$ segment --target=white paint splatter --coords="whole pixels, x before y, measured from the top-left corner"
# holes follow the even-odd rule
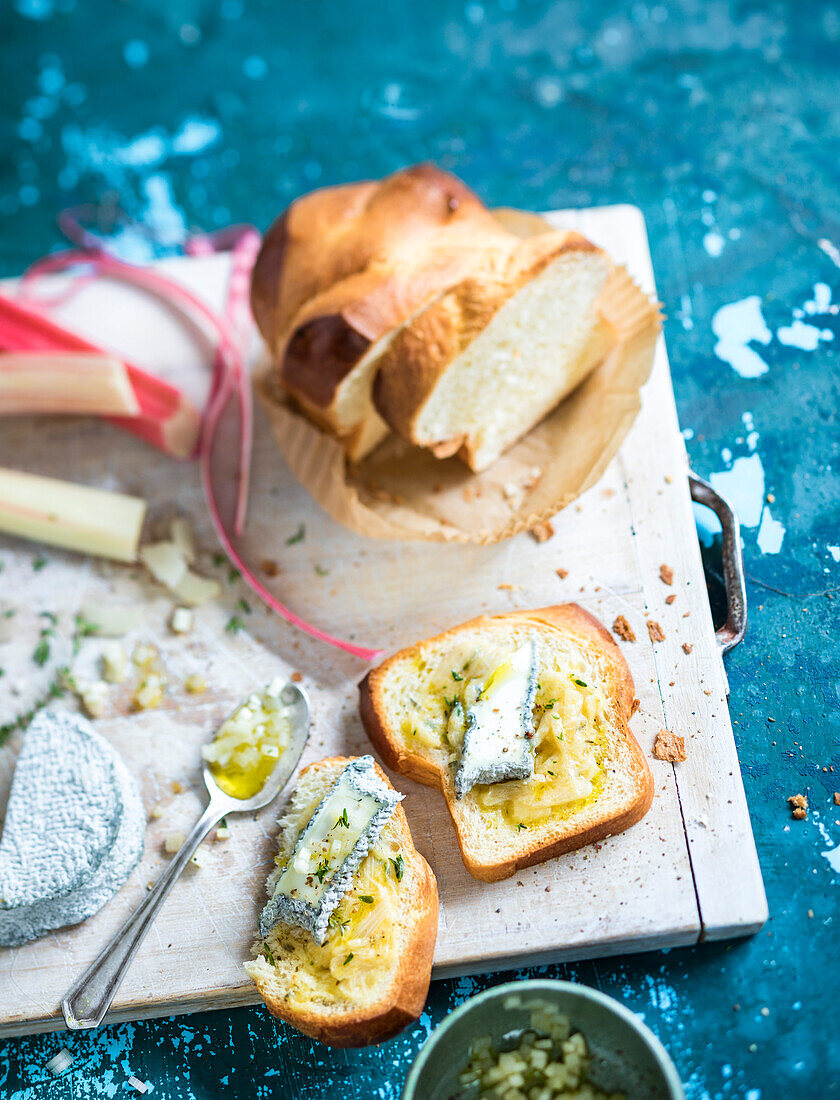
[[[735,510],[742,525],[748,528],[758,527],[761,521],[764,504],[765,482],[763,466],[760,456],[756,453],[736,459],[730,469],[710,474],[710,482],[715,490],[729,502]]]
[[[717,258],[722,252],[725,246],[725,239],[717,229],[713,229],[704,235],[703,242],[704,248],[710,256]]]
[[[807,351],[815,351],[821,340],[825,341],[834,340],[834,332],[829,329],[821,329],[797,319],[793,321],[791,325],[779,327],[776,332],[777,339],[786,346],[792,346]]]
[[[757,538],[757,545],[763,554],[776,554],[780,551],[786,530],[783,524],[772,516],[769,507],[764,507]]]
[[[813,299],[805,302],[803,306],[805,312],[811,315],[828,313],[831,302],[832,294],[831,289],[826,283],[820,282],[814,283],[814,295]]]
[[[840,546],[828,545],[827,548],[828,551],[831,555],[834,561],[840,563]]]
[[[221,136],[221,128],[216,121],[193,117],[184,121],[177,133],[173,136],[171,146],[173,153],[178,154],[194,155],[205,150],[216,143]]]
[[[840,873],[840,847],[835,847],[835,848],[824,851],[820,854],[824,857],[835,872]]]
[[[717,310],[712,319],[712,329],[718,340],[714,350],[717,356],[732,367],[743,378],[756,378],[768,372],[769,366],[749,344],[754,341],[766,345],[772,341],[772,334],[765,323],[761,310],[761,299],[755,294],[742,300],[724,305]]]
[[[840,269],[840,251],[832,242],[824,238],[822,238],[817,241],[818,246],[832,261]]]

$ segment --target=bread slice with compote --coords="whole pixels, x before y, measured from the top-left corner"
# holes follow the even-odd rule
[[[379,836],[354,871],[347,890],[330,920],[324,944],[317,943],[311,932],[295,924],[277,922],[254,947],[254,958],[245,967],[272,1015],[325,1044],[341,1047],[360,1047],[392,1037],[420,1016],[427,996],[438,923],[438,895],[436,881],[426,861],[415,848],[402,806],[396,805]],[[277,867],[268,881],[269,896],[273,895],[278,878],[292,857],[300,836],[353,758],[330,757],[308,766],[302,771],[295,792],[280,821]],[[372,765],[377,777],[390,790],[394,790],[378,765]]]
[[[504,879],[524,868],[620,832],[639,822],[652,804],[653,784],[648,765],[628,725],[635,708],[633,680],[627,664],[612,637],[596,619],[574,603],[545,608],[479,617],[396,654],[368,674],[360,686],[361,719],[373,744],[389,768],[444,793],[466,868],[477,878],[488,881]],[[509,673],[512,657],[527,643],[534,643],[537,656],[536,691],[516,735],[532,738],[533,774],[524,778],[476,784],[458,798],[455,780],[462,768],[472,705]],[[499,761],[504,761],[504,730],[494,730],[500,738]],[[475,723],[471,736],[479,749],[481,728]],[[488,737],[480,750],[487,754]]]

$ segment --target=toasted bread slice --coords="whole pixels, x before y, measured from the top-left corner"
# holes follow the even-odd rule
[[[324,946],[319,946],[307,930],[287,924],[277,924],[253,949],[255,958],[245,966],[270,1012],[311,1037],[331,1046],[358,1047],[389,1039],[420,1016],[427,996],[438,923],[438,894],[435,878],[425,860],[415,849],[403,808],[397,805],[379,839],[354,873],[352,886],[337,909]],[[280,821],[278,868],[267,881],[270,896],[279,870],[290,857],[298,836],[350,759],[331,756],[302,770],[297,788]],[[390,787],[387,777],[377,765],[376,774]]]
[[[458,454],[474,471],[483,471],[541,420],[603,360],[615,336],[600,312],[599,302],[612,268],[608,256],[577,233],[552,232],[520,240],[511,234],[501,247],[488,248],[480,263],[463,280],[408,320],[392,337],[379,355],[373,390],[374,403],[385,422],[403,438],[442,457]]]
[[[474,877],[490,882],[509,877],[519,869],[546,860],[627,829],[641,819],[650,807],[654,789],[648,765],[628,725],[634,709],[634,687],[630,671],[613,638],[594,617],[573,603],[529,611],[480,617],[400,652],[369,673],[360,686],[362,720],[374,746],[390,768],[442,792],[454,823],[465,866]],[[457,799],[454,780],[461,750],[452,715],[473,686],[481,686],[530,637],[538,645],[538,683],[533,715],[534,774],[531,778],[476,785],[463,797]]]

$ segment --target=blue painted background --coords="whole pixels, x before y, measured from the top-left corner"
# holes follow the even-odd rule
[[[329,3],[324,0],[6,0],[0,12],[0,272],[11,275],[56,244],[55,211],[79,201],[101,202],[101,228],[124,255],[139,259],[177,248],[187,230],[249,220],[263,227],[293,196],[318,185],[381,174],[408,162],[431,158],[462,175],[488,202],[535,208],[626,202],[639,204],[647,217],[681,417],[693,466],[734,497],[744,520],[751,603],[749,639],[729,659],[732,712],[771,910],[768,927],[753,940],[548,969],[615,994],[646,1018],[672,1052],[693,1100],[840,1096],[839,992],[840,809],[831,796],[840,787],[837,602],[840,598],[840,450],[837,349],[840,338],[840,6],[811,0],[773,4],[719,0],[627,4],[517,0]],[[223,1097],[397,1098],[408,1066],[428,1032],[457,1002],[500,977],[433,983],[426,1014],[413,1029],[379,1049],[341,1053],[318,1047],[253,1009],[109,1028],[93,1035],[35,1037],[6,1043],[0,1053],[0,1097],[92,1098],[131,1095],[130,1074],[150,1083],[156,1100]],[[42,1067],[65,1044],[76,1061],[58,1081]],[[791,821],[784,799],[801,790],[811,798],[807,821]],[[113,223],[117,200],[132,220],[132,229]]]

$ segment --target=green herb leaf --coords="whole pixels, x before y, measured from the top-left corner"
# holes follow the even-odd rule
[[[228,573],[228,582],[232,585],[236,583],[241,577],[241,572],[235,568],[231,568]]]
[[[289,546],[302,542],[304,540],[306,531],[304,523],[301,523],[298,528],[295,534],[286,539],[286,545]]]
[[[517,822],[517,830],[520,830],[527,829],[527,827],[523,822],[519,822],[518,824]]]
[[[38,572],[42,570],[48,563],[48,559],[43,555],[38,555],[32,562],[33,571]]]
[[[49,611],[43,611],[39,613],[41,618],[47,619],[51,627],[55,627],[58,623],[58,619],[56,615]]]
[[[451,674],[453,681],[459,682],[463,680],[463,675],[453,670],[452,670]]]
[[[48,640],[43,635],[32,654],[32,659],[39,667],[43,667],[48,660],[51,652]]]
[[[263,953],[265,957],[271,966],[275,966],[275,960],[273,955],[267,943],[263,943]]]
[[[314,569],[316,574],[323,577],[329,575],[330,571],[328,568],[326,568],[319,564],[315,564]]]
[[[99,625],[85,618],[81,613],[77,613],[74,618],[75,626],[75,633],[77,637],[86,637],[94,634],[99,630]]]
[[[343,964],[345,967],[354,957],[354,953],[350,952],[345,958]]]
[[[340,826],[345,828],[349,828],[349,820],[347,812],[347,808],[346,807],[342,809],[342,814],[338,818],[335,823],[336,828]]]
[[[235,634],[243,630],[244,628],[244,623],[238,616],[234,615],[229,618],[229,619],[225,626],[225,631]]]
[[[319,883],[323,883],[324,878],[329,869],[329,861],[325,858],[320,862],[315,871],[315,875],[318,879]]]
[[[367,904],[374,904],[374,897],[370,895],[361,895],[359,900]]]
[[[225,562],[226,558],[224,554],[220,552],[213,553],[212,561],[214,566],[218,568],[222,566]]]
[[[394,871],[397,881],[401,881],[404,873],[404,861],[400,852],[396,858],[397,859],[389,859],[394,868]]]
[[[245,613],[250,614],[252,610],[249,604],[244,598],[240,598],[237,602],[237,607]]]
[[[555,699],[552,699],[545,704],[544,707],[545,710],[549,710],[553,709],[554,705],[559,700]]]
[[[576,677],[573,677],[573,682],[577,685],[581,687],[588,687],[588,684],[584,681]]]
[[[329,924],[333,927],[337,928],[342,936],[349,923],[349,919],[342,920],[335,912],[329,917]]]

